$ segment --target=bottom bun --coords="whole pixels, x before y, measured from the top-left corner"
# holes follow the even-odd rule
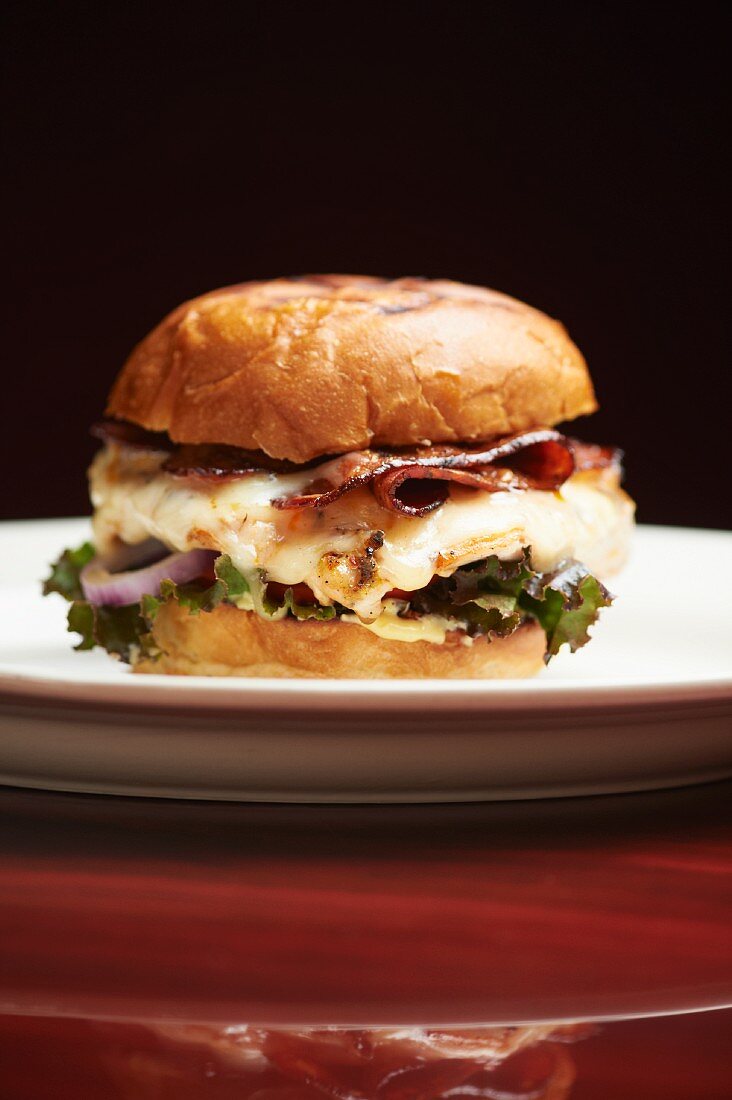
[[[443,678],[496,679],[534,676],[542,668],[546,641],[540,625],[528,622],[506,638],[477,638],[467,646],[457,632],[442,644],[424,641],[406,642],[383,639],[357,624],[288,619],[273,622],[223,603],[213,611],[192,615],[173,600],[161,607],[154,622],[154,637],[164,654],[157,660],[144,659],[133,666],[136,672],[193,675],[294,678],[355,678],[364,679]]]

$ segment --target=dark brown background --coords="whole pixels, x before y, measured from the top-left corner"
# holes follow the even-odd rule
[[[6,214],[9,222],[2,368],[10,381],[2,386],[3,514],[10,517],[79,513],[86,509],[84,467],[94,447],[85,433],[129,347],[178,301],[219,284],[286,273],[333,270],[439,275],[494,285],[562,317],[589,359],[604,410],[578,429],[587,437],[625,446],[629,481],[644,521],[726,526],[720,487],[728,481],[729,409],[722,397],[728,371],[725,273],[727,184],[722,173],[726,52],[721,5],[695,4],[690,13],[594,4],[578,15],[561,5],[453,4],[271,4],[144,6],[16,5],[6,35]]]

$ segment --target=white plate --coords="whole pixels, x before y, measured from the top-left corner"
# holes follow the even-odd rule
[[[76,653],[65,629],[65,605],[61,599],[40,597],[40,581],[57,552],[88,537],[88,520],[57,520],[0,524],[0,782],[25,786],[154,796],[299,801],[433,801],[531,797],[643,789],[732,775],[732,534],[648,526],[638,530],[631,564],[613,584],[619,600],[603,614],[592,643],[576,655],[563,653],[537,679],[529,681],[293,681],[135,676],[101,652]]]

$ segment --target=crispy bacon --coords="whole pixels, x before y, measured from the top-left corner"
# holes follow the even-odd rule
[[[161,469],[179,476],[218,479],[243,476],[247,474],[263,471],[277,473],[293,472],[323,462],[322,457],[304,467],[285,460],[276,459],[262,452],[254,452],[223,444],[175,444],[166,433],[150,431],[127,421],[105,419],[93,424],[90,430],[92,436],[105,442],[116,442],[135,449],[164,451],[167,455]]]
[[[377,499],[384,508],[418,518],[436,509],[447,499],[450,481],[489,492],[511,489],[532,489],[555,490],[575,471],[574,447],[570,440],[552,429],[539,429],[506,437],[489,446],[466,448],[443,445],[419,448],[412,452],[390,453],[371,451],[346,456],[339,470],[341,477],[338,484],[326,485],[316,482],[304,493],[274,502],[278,508],[324,507],[356,488],[369,484]]]
[[[118,443],[140,450],[151,450],[170,451],[174,446],[166,432],[157,432],[148,430],[128,421],[118,420],[107,418],[94,423],[89,430],[91,435],[105,443],[111,442]]]
[[[274,458],[263,452],[254,452],[227,445],[205,444],[201,445],[181,444],[173,447],[162,467],[165,471],[179,476],[215,479],[234,478],[257,472],[284,473],[292,473],[315,464],[311,462],[303,466],[284,460]],[[319,458],[315,463],[323,461]]]
[[[165,433],[151,432],[124,421],[104,420],[93,426],[92,434],[101,439],[141,449],[163,450],[168,454],[161,469],[176,476],[216,480],[239,477],[258,472],[287,473],[318,467],[318,474],[304,492],[272,501],[278,509],[323,508],[359,487],[369,486],[380,504],[387,510],[418,518],[440,507],[448,497],[450,482],[487,492],[530,489],[555,491],[576,471],[612,466],[620,462],[622,453],[614,448],[582,443],[551,429],[539,429],[518,433],[492,442],[469,447],[439,445],[391,451],[367,450],[333,458],[322,456],[303,465],[227,445],[205,444],[175,444]]]

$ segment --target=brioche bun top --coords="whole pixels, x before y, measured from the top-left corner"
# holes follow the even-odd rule
[[[175,442],[229,444],[300,463],[320,455],[381,446],[394,447],[429,442],[467,442],[557,423],[595,410],[596,404],[586,363],[562,325],[541,312],[494,290],[447,281],[406,278],[391,281],[372,277],[329,275],[246,283],[214,291],[183,304],[166,317],[132,352],[110,395],[106,414],[169,434]]]

